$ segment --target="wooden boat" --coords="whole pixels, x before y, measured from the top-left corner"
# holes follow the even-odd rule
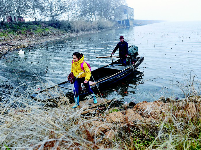
[[[93,85],[94,86],[98,87],[100,89],[104,88],[117,82],[126,78],[131,74],[136,71],[137,67],[143,62],[144,58],[145,57],[137,57],[135,61],[136,62],[132,62],[128,61],[129,64],[127,66],[123,66],[123,65],[119,63],[119,60],[116,61],[111,63],[112,64],[107,65],[92,71],[92,76],[90,81],[90,85],[91,85],[93,89]]]
[[[89,82],[92,89],[98,93],[98,91],[105,89],[110,86],[120,81],[125,79],[135,72],[136,71],[138,66],[143,62],[144,58],[145,57],[137,57],[137,54],[135,53],[136,54],[129,57],[127,62],[127,66],[123,66],[120,62],[119,64],[119,59],[113,62],[108,65],[102,67],[95,70],[92,70],[91,74],[92,74],[91,78]],[[41,100],[46,102],[50,100],[56,101],[55,100],[62,96],[66,96],[70,98],[73,98],[73,89],[71,85],[68,81],[65,81],[55,86],[44,89],[31,95],[32,98],[37,100]],[[82,89],[81,96],[85,96],[88,94],[83,86],[82,85]]]
[[[90,82],[90,83],[93,87],[93,83],[94,84],[100,88],[104,88],[106,86],[110,85],[119,81],[125,78],[135,71],[136,71],[137,67],[143,62],[144,58],[145,57],[137,57],[138,55],[138,47],[134,45],[131,45],[128,50],[129,54],[129,57],[127,57],[127,64],[128,65],[124,66],[121,64],[119,59],[113,62],[113,58],[112,60],[112,63],[108,65],[102,67],[92,71],[91,74],[92,74]],[[100,56],[96,58],[105,58],[104,56],[102,57]],[[106,57],[108,57],[107,55]],[[109,57],[111,57],[110,55]]]

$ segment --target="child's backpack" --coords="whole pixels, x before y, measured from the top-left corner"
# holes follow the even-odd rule
[[[83,67],[84,63],[85,62],[86,63],[90,70],[91,72],[91,68],[90,64],[85,61],[84,61],[81,63],[81,68],[84,72],[84,65]],[[72,62],[73,64],[73,61]]]
[[[91,72],[91,68],[90,64],[85,61],[84,60],[81,64],[81,68],[84,72],[84,66],[83,68],[84,62],[85,62],[89,68]]]

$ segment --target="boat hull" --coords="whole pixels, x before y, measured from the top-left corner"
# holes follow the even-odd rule
[[[106,89],[111,86],[123,80],[128,78],[130,76],[135,76],[135,72],[137,72],[137,67],[143,62],[144,58],[145,57],[137,57],[135,63],[130,64],[126,66],[122,66],[118,61],[116,61],[110,64],[97,69],[92,71],[92,75],[90,81],[90,85],[92,89],[96,94],[100,94],[99,92]],[[59,98],[65,96],[69,98],[70,99],[70,103],[74,103],[73,92],[73,85],[72,85],[67,81],[66,81],[52,87],[50,87],[35,93],[31,95],[31,99],[32,98],[36,100],[47,102],[52,101],[59,100]],[[82,84],[82,90],[80,94],[81,99],[88,95],[88,94],[84,86]]]
[[[135,72],[136,72],[138,66],[143,62],[144,58],[145,57],[138,57],[136,62],[127,66],[123,66],[117,62],[115,62],[106,66],[99,68],[96,70],[92,71],[91,83],[91,88],[96,91],[99,91],[107,88],[108,87],[125,79],[132,75],[135,76]],[[87,94],[86,90],[84,88],[81,94],[83,95]]]

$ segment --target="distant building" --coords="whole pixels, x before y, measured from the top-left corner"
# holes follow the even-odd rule
[[[115,19],[118,23],[119,24],[125,26],[129,26],[127,27],[135,25],[134,24],[134,9],[125,5],[121,5],[118,9],[117,7],[118,12],[122,14],[120,15],[115,17]]]
[[[11,16],[7,16],[7,22],[16,22],[16,17],[14,15],[13,19]],[[24,18],[20,16],[17,17],[17,22],[25,22]]]

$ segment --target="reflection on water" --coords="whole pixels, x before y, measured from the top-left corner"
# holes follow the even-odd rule
[[[28,95],[38,90],[38,88],[44,88],[52,86],[67,80],[67,75],[69,74],[71,65],[72,53],[76,51],[82,52],[85,56],[85,61],[89,62],[93,70],[108,64],[112,61],[110,58],[96,58],[96,56],[109,56],[116,45],[119,41],[119,36],[122,35],[124,36],[129,45],[137,45],[139,50],[139,54],[145,58],[143,63],[138,67],[138,71],[143,72],[143,77],[139,85],[131,80],[116,90],[107,95],[108,98],[123,97],[125,101],[134,101],[138,102],[143,100],[152,101],[157,99],[162,96],[169,97],[169,96],[178,97],[184,97],[182,90],[189,91],[186,86],[194,80],[195,89],[198,89],[200,81],[201,74],[199,66],[201,62],[201,57],[200,53],[201,49],[201,22],[182,22],[176,23],[172,22],[168,23],[164,22],[165,23],[160,23],[125,29],[121,29],[106,31],[98,33],[85,35],[78,37],[66,39],[49,43],[44,46],[24,49],[25,53],[23,56],[19,55],[17,51],[11,52],[4,56],[0,61],[0,96],[4,99],[6,98],[10,100],[15,99],[15,97]]]

